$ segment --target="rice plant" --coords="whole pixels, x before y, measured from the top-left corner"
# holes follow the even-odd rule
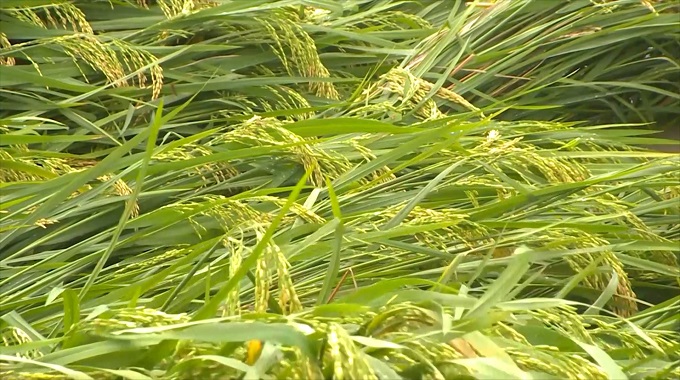
[[[649,148],[679,143],[654,136],[680,127],[680,34],[677,2],[670,0],[325,1],[287,0],[30,1],[2,0],[0,14],[0,376],[9,379],[663,379],[680,377],[680,155]]]

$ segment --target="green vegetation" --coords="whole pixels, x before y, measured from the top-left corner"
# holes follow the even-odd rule
[[[680,126],[680,37],[678,3],[672,0],[500,0],[496,1],[298,0],[115,0],[1,0],[0,5],[0,328],[0,377],[12,379],[680,379],[680,156],[641,148],[646,144],[673,143],[653,137],[655,130]]]

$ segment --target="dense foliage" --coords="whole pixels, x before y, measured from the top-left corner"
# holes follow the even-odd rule
[[[662,379],[680,377],[680,156],[641,148],[646,144],[672,143],[652,137],[655,129],[680,126],[680,37],[677,2],[670,0],[499,0],[495,1],[299,0],[117,0],[1,0],[0,5],[0,235],[0,374],[3,379],[222,379],[226,378],[371,379]]]

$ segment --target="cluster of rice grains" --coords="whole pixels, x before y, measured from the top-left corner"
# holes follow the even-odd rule
[[[221,184],[234,177],[240,173],[234,166],[225,161],[210,161],[204,164],[196,166],[189,170],[185,170],[177,171],[177,182],[196,176],[200,180],[195,192],[215,184]],[[196,158],[210,156],[214,152],[207,147],[197,144],[186,144],[184,145],[175,147],[171,149],[159,152],[153,156],[153,160],[161,162],[179,162]]]
[[[231,130],[210,141],[210,146],[218,146],[222,144],[234,143],[248,147],[271,147],[272,151],[267,155],[252,161],[265,170],[276,167],[280,169],[283,165],[281,160],[290,160],[293,164],[300,165],[306,170],[311,172],[310,181],[313,186],[325,186],[325,177],[334,180],[351,169],[357,164],[346,159],[347,151],[358,152],[364,161],[370,161],[376,158],[372,152],[362,144],[363,136],[350,136],[343,140],[330,143],[323,143],[314,138],[304,138],[285,128],[288,123],[274,118],[261,118],[256,116],[231,128]],[[389,172],[389,168],[383,167],[363,178],[359,182],[363,184],[371,180],[388,180],[393,178]]]
[[[29,154],[19,156],[15,156],[4,150],[0,150],[0,160],[16,163],[21,166],[30,168],[30,170],[13,170],[14,165],[1,165],[0,170],[0,182],[42,181],[60,176],[79,172],[93,167],[97,161],[83,159],[47,157]],[[105,186],[104,194],[111,196],[124,197],[132,194],[132,190],[125,180],[106,174],[96,178],[97,183],[87,184],[71,194],[70,198],[74,198],[92,189],[96,186]],[[57,219],[41,219],[36,225],[43,228],[47,225],[58,223]],[[29,153],[28,147],[24,145],[14,145],[10,147],[18,152]],[[132,209],[131,218],[137,217],[139,211],[139,206],[136,202]],[[38,206],[32,206],[26,210],[27,215],[32,213]],[[4,132],[4,127],[0,126],[0,132]]]
[[[88,82],[88,74],[80,67],[79,62],[85,62],[91,70],[104,74],[108,83],[112,84],[117,87],[123,87],[132,84],[144,88],[151,79],[151,98],[156,99],[160,94],[163,83],[163,72],[155,56],[120,39],[113,39],[105,42],[95,34],[91,26],[80,9],[71,3],[59,3],[30,8],[18,8],[11,10],[12,16],[27,23],[43,28],[57,28],[72,29],[74,33],[69,35],[60,36],[51,38],[51,43],[62,48],[67,56],[71,58],[80,71],[84,80]],[[29,56],[24,53],[24,57],[31,63],[38,73],[42,72],[38,64]],[[10,43],[4,34],[0,34],[0,46],[5,47],[10,47]],[[14,59],[3,59],[0,64],[13,65]],[[132,83],[128,79],[128,75],[137,72]],[[148,74],[144,68],[148,66]]]
[[[314,40],[302,29],[300,15],[292,10],[276,12],[277,17],[271,17],[266,20],[262,19],[257,19],[265,28],[273,42],[274,52],[281,62],[289,75],[310,78],[330,78],[330,73],[320,60]],[[309,89],[318,96],[330,99],[340,99],[339,94],[333,83],[324,81],[309,82]]]

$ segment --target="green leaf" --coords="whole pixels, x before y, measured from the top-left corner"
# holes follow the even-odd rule
[[[4,355],[0,355],[0,360],[8,362],[13,362],[17,363],[28,364],[38,367],[45,368],[58,372],[67,376],[72,379],[77,380],[93,380],[93,378],[86,374],[82,372],[74,370],[69,369],[65,367],[59,365],[42,362],[15,356]]]
[[[326,183],[334,217],[335,229],[333,247],[328,268],[326,272],[316,304],[319,305],[330,302],[330,297],[332,293],[332,288],[338,275],[340,267],[342,243],[344,232],[344,225],[342,221],[342,216],[338,200],[330,180],[326,179]]]
[[[593,345],[584,343],[574,339],[574,342],[577,344],[597,362],[599,366],[603,369],[610,379],[623,380],[627,380],[628,378],[619,365],[603,350]]]
[[[480,298],[467,314],[465,318],[473,318],[481,316],[487,312],[498,303],[502,301],[508,301],[505,298],[519,282],[523,276],[527,273],[534,255],[532,251],[526,247],[520,247],[514,252],[509,265],[498,278],[493,283]]]

